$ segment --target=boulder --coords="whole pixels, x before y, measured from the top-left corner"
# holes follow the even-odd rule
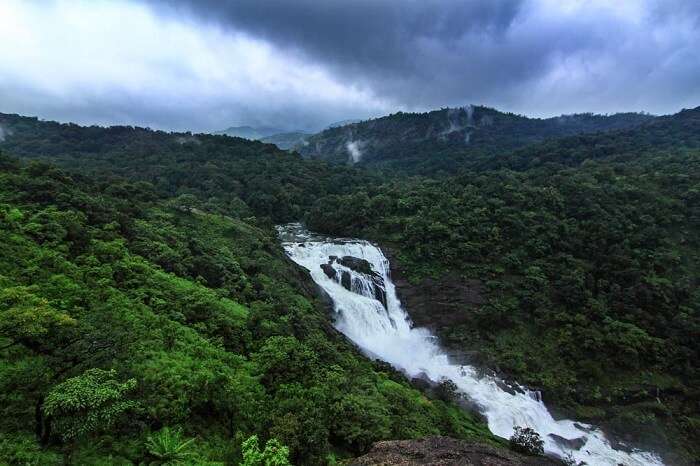
[[[496,447],[475,442],[445,437],[428,437],[423,439],[391,441],[383,441],[375,443],[367,454],[350,461],[349,465],[356,466],[387,465],[430,465],[439,466],[456,465],[503,466],[547,466],[562,465],[559,461],[547,457],[527,456],[521,455],[502,447]]]
[[[361,273],[367,275],[372,275],[377,273],[373,271],[371,264],[367,260],[351,256],[343,256],[342,258],[338,259],[338,263],[356,272]]]
[[[321,264],[320,266],[321,268],[328,278],[332,279],[332,280],[336,278],[337,273],[335,269],[333,268],[331,264]]]
[[[352,291],[352,278],[350,273],[346,271],[342,271],[341,276],[341,278],[340,282],[343,287],[350,291]]]
[[[585,444],[587,440],[584,436],[572,439],[568,439],[564,437],[560,436],[556,434],[551,433],[547,435],[554,440],[558,444],[566,448],[574,450],[578,450],[582,448]]]
[[[338,280],[340,284],[349,291],[353,291],[352,286],[352,278],[350,273],[346,271],[342,272],[339,281],[337,276],[337,272],[331,265],[336,262],[355,272],[366,276],[372,281],[374,298],[378,300],[386,310],[387,306],[386,287],[382,275],[373,270],[371,265],[367,260],[350,256],[344,256],[340,258],[336,256],[330,256],[328,264],[322,264],[321,267],[326,275],[330,278],[334,280]]]
[[[422,391],[426,392],[431,389],[436,385],[428,376],[425,372],[419,372],[415,377],[411,378],[410,382],[412,386]]]

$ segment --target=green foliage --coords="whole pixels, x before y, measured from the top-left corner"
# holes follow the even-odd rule
[[[544,443],[539,434],[531,428],[516,426],[514,429],[514,433],[509,440],[511,448],[515,451],[530,455],[543,455],[544,451],[543,447]]]
[[[243,462],[239,464],[243,466],[287,466],[291,465],[288,458],[289,453],[289,449],[279,443],[276,439],[272,438],[266,442],[264,450],[260,451],[258,436],[254,435],[244,441],[242,445]]]
[[[346,147],[349,134],[360,145],[363,155],[357,165],[391,172],[437,176],[452,174],[460,169],[489,168],[501,165],[503,154],[550,139],[573,135],[632,128],[654,120],[651,115],[632,113],[609,115],[579,114],[543,119],[534,119],[481,106],[472,106],[464,108],[447,108],[424,113],[410,113],[402,112],[341,127],[330,128],[310,137],[296,148],[304,156],[349,164],[349,155]]]
[[[22,286],[18,287],[10,287],[0,290],[0,335],[29,346],[39,345],[44,337],[50,332],[60,328],[75,325],[75,320],[66,314],[52,309],[47,300],[34,295],[31,288]]]
[[[631,424],[647,444],[697,458],[699,441],[697,398],[700,318],[699,261],[700,200],[699,109],[660,118],[629,114],[608,117],[585,115],[553,120],[532,120],[479,107],[472,112],[447,110],[420,115],[399,114],[356,127],[371,134],[365,147],[371,171],[307,160],[269,145],[220,136],[173,134],[132,127],[88,128],[0,114],[0,123],[13,130],[0,147],[31,162],[0,156],[0,435],[21,439],[16,454],[51,455],[60,448],[87,463],[142,460],[144,443],[138,432],[179,424],[199,438],[192,446],[199,462],[232,460],[221,446],[236,434],[279,438],[295,463],[321,463],[331,450],[341,456],[362,453],[374,440],[443,434],[492,442],[485,425],[451,403],[452,391],[445,385],[433,400],[410,388],[402,377],[363,358],[334,331],[305,274],[285,260],[271,225],[304,218],[312,229],[333,234],[365,237],[389,246],[414,286],[468,281],[477,300],[445,315],[429,314],[443,342],[459,351],[479,351],[481,361],[524,383],[541,388],[547,400],[566,412],[620,431]],[[138,385],[127,398],[140,404],[130,422],[91,432],[89,446],[80,438],[60,446],[42,407],[50,390],[95,368],[111,368]],[[330,131],[321,135],[341,150],[323,155],[345,162],[345,131]],[[469,126],[442,135],[450,122]],[[46,449],[28,445],[34,432]],[[406,174],[429,174],[435,178],[402,177]],[[77,420],[82,414],[70,411],[64,417]],[[458,293],[443,300],[459,304]]]
[[[36,440],[32,434],[22,433],[10,434],[0,433],[0,464],[31,466],[59,466],[64,464],[63,457],[59,453],[44,450],[37,444]]]
[[[85,371],[82,375],[68,379],[52,388],[44,400],[44,413],[50,419],[55,430],[64,440],[73,439],[95,431],[104,430],[111,427],[127,412],[137,406],[136,402],[125,397],[136,388],[137,383],[134,378],[122,383],[116,380],[116,371],[112,370],[108,371],[96,368]]]
[[[192,444],[195,440],[192,438],[188,439],[184,438],[181,429],[177,428],[172,429],[168,427],[164,427],[159,431],[149,436],[146,445],[149,454],[156,459],[152,464],[167,465],[181,464],[193,456],[191,449]]]
[[[141,433],[179,424],[198,439],[186,449],[192,456],[182,461],[209,464],[237,461],[235,434],[279,439],[288,449],[290,462],[319,465],[332,450],[344,457],[361,453],[375,440],[442,433],[493,440],[484,425],[462,411],[428,403],[400,377],[392,389],[385,388],[385,376],[334,331],[306,276],[285,258],[273,229],[255,219],[242,220],[220,213],[228,208],[216,201],[160,198],[141,182],[90,179],[68,174],[49,165],[37,163],[0,172],[0,355],[0,434],[25,438],[13,454],[19,458],[65,456],[85,464],[135,463],[153,458]],[[157,442],[179,445],[163,433],[152,436],[152,449]],[[4,220],[15,209],[23,214]],[[183,201],[194,203],[182,209]]]

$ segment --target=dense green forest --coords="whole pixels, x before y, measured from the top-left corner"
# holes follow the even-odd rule
[[[276,146],[233,137],[183,133],[169,133],[134,127],[83,127],[72,124],[62,124],[14,115],[0,114],[0,124],[10,133],[0,145],[0,149],[16,157],[44,160],[76,172],[97,177],[113,177],[149,182],[161,196],[170,197],[182,194],[191,194],[204,202],[206,209],[239,218],[255,217],[271,219],[276,222],[287,222],[297,220],[305,214],[319,196],[325,194],[345,194],[361,184],[380,183],[383,178],[345,167],[330,165],[321,161],[303,162],[300,156],[279,150]]]
[[[700,441],[700,344],[700,111],[696,108],[633,130],[567,138],[521,149],[492,161],[493,167],[505,166],[511,169],[471,171],[446,179],[397,180],[341,196],[331,195],[319,200],[306,220],[312,229],[370,238],[395,249],[417,286],[423,277],[439,278],[452,275],[479,280],[485,291],[485,303],[452,316],[432,316],[448,323],[436,329],[446,344],[460,350],[480,352],[481,362],[543,391],[546,400],[578,419],[604,424],[622,436],[634,432],[631,438],[663,450],[670,447],[697,458]]]
[[[22,166],[14,159],[2,157],[0,169],[0,459],[14,465],[164,463],[181,455],[193,464],[238,464],[242,442],[252,435],[275,439],[289,449],[293,463],[320,463],[362,452],[375,440],[441,434],[496,443],[482,423],[446,400],[431,398],[409,387],[402,376],[365,358],[335,332],[304,276],[283,257],[273,230],[198,207],[195,196],[163,197],[148,182],[96,181],[36,161]]]
[[[480,281],[485,303],[452,316],[452,324],[436,328],[445,345],[478,354],[477,362],[543,391],[546,402],[565,413],[603,426],[630,440],[666,452],[681,465],[700,458],[700,346],[700,108],[664,118],[629,113],[614,117],[578,116],[585,124],[526,119],[477,107],[453,117],[472,121],[468,151],[423,141],[403,143],[395,127],[374,127],[394,148],[385,159],[349,167],[345,157],[311,161],[268,144],[221,136],[174,134],[133,127],[79,127],[0,113],[6,136],[0,147],[6,154],[0,165],[0,241],[2,409],[0,452],[18,463],[50,464],[66,457],[77,463],[154,461],[148,438],[181,429],[200,461],[238,462],[242,441],[254,434],[283,442],[295,462],[324,462],[330,453],[339,457],[358,454],[379,438],[413,438],[433,432],[494,442],[481,423],[448,402],[412,390],[400,375],[359,355],[332,327],[308,280],[281,255],[272,225],[300,219],[319,232],[368,238],[388,247],[416,285],[426,278],[456,277]],[[88,408],[71,406],[69,395],[83,389],[94,402]],[[388,117],[392,122],[418,117],[401,114]],[[443,123],[449,112],[433,112]],[[354,131],[354,124],[331,131]]]
[[[544,119],[530,118],[481,106],[468,106],[460,108],[449,108],[423,113],[399,113],[371,120],[328,129],[308,138],[295,148],[305,157],[392,171],[408,174],[435,175],[453,174],[456,169],[483,164],[491,164],[506,152],[549,139],[574,135],[632,128],[656,120],[652,115],[637,113],[623,113],[611,115],[577,114]],[[351,143],[358,160],[352,160],[350,148]]]

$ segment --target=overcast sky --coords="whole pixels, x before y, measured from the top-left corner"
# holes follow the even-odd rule
[[[245,124],[314,130],[338,120],[376,116],[400,110],[423,110],[474,103],[538,117],[577,112],[646,111],[665,114],[700,105],[700,0],[345,0],[111,0],[0,0],[0,111],[87,124],[131,124],[166,129],[204,131]]]

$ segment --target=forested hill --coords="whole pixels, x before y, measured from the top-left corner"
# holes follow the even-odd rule
[[[0,143],[0,149],[11,155],[28,159],[46,161],[74,171],[100,178],[116,177],[149,182],[159,195],[167,197],[183,194],[195,195],[210,208],[241,218],[254,215],[280,222],[294,221],[302,217],[320,194],[339,194],[348,192],[360,184],[379,181],[358,170],[340,166],[333,166],[321,161],[304,161],[296,154],[280,150],[272,144],[225,136],[183,133],[171,133],[129,126],[103,127],[85,127],[72,124],[63,124],[15,115],[0,114],[0,123],[4,136]]]
[[[647,156],[662,153],[669,157],[681,155],[690,152],[697,152],[700,147],[700,106],[693,109],[686,109],[674,115],[662,116],[632,128],[604,133],[578,135],[553,139],[537,144],[533,144],[501,157],[484,159],[470,165],[470,168],[481,170],[500,168],[524,170],[544,165],[575,166],[587,160],[602,160],[622,162],[640,162]]]
[[[313,230],[370,238],[394,251],[394,261],[408,278],[410,293],[402,298],[416,324],[434,327],[443,343],[457,351],[475,354],[483,364],[542,390],[545,399],[578,419],[607,426],[621,435],[664,451],[683,452],[671,463],[692,464],[700,458],[700,283],[700,108],[660,119],[634,129],[563,138],[490,159],[476,169],[452,177],[394,179],[378,187],[360,188],[350,195],[321,197],[306,220]]]
[[[17,160],[0,155],[0,463],[29,465],[98,464],[239,464],[244,454],[252,465],[269,438],[265,464],[288,465],[285,450],[294,464],[324,464],[365,452],[373,441],[441,434],[505,446],[490,435],[483,423],[453,404],[451,392],[422,393],[410,387],[405,378],[390,368],[364,358],[330,326],[325,308],[316,300],[309,279],[285,259],[272,228],[256,226],[257,218],[239,220],[230,200],[201,202],[194,196],[164,197],[152,184],[142,181],[94,179],[69,173],[37,160],[23,166]],[[84,159],[86,165],[98,159]]]
[[[0,299],[0,344],[0,454],[13,449],[17,455],[73,455],[87,465],[111,453],[134,461],[150,459],[146,437],[170,426],[197,440],[199,457],[214,460],[220,451],[237,459],[242,436],[277,437],[290,447],[294,460],[319,463],[330,453],[348,457],[367,450],[372,440],[438,434],[489,439],[481,423],[411,389],[393,371],[370,364],[334,335],[312,295],[276,245],[271,223],[303,219],[315,231],[371,239],[386,247],[416,293],[433,298],[408,306],[412,319],[435,329],[444,344],[541,391],[547,403],[578,420],[604,426],[631,443],[666,453],[677,464],[692,464],[700,458],[700,254],[700,108],[657,119],[642,115],[578,116],[584,124],[529,119],[476,108],[459,110],[454,124],[471,117],[474,139],[454,152],[448,142],[415,143],[401,131],[401,119],[444,128],[450,111],[393,115],[372,130],[395,144],[391,158],[350,165],[300,157],[269,144],[222,136],[162,132],[130,127],[81,127],[0,114],[0,150],[24,162],[3,158],[0,169],[0,285],[10,293]],[[44,432],[42,400],[62,396],[75,384],[99,389],[103,383],[120,388],[111,402],[136,402],[139,432],[121,424],[122,417],[66,440],[60,437],[85,419],[66,407],[50,436]],[[550,127],[552,137],[586,125],[594,134],[558,137],[518,147],[529,125]],[[403,177],[400,168],[409,173],[441,174],[437,177]],[[21,327],[28,317],[39,319],[40,326]],[[115,369],[117,374],[86,371]]]
[[[328,129],[309,138],[296,148],[304,157],[328,160],[338,163],[354,163],[370,166],[382,166],[399,169],[411,173],[435,173],[441,170],[451,171],[463,160],[495,155],[550,138],[634,127],[654,119],[651,115],[636,113],[624,113],[612,115],[577,114],[545,119],[529,118],[481,106],[470,106],[461,108],[450,108],[424,113],[399,113],[371,120]]]

